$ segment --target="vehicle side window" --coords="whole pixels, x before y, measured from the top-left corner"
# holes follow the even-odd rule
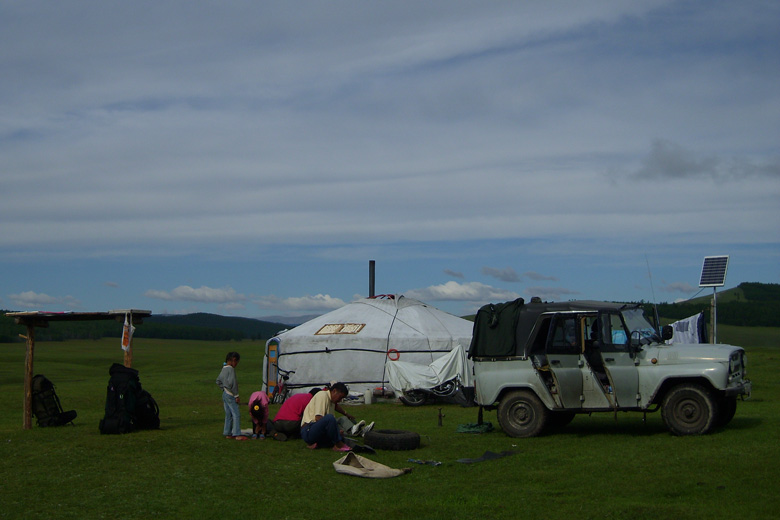
[[[549,344],[548,353],[553,354],[579,354],[581,350],[578,340],[579,336],[577,332],[577,321],[575,317],[564,318],[560,317],[556,319],[553,331],[553,336]]]
[[[599,316],[600,325],[599,330],[599,340],[601,351],[623,351],[627,349],[628,337],[619,314],[611,313],[604,313]]]
[[[549,331],[550,323],[550,317],[544,317],[537,322],[534,328],[534,337],[529,353],[532,354],[540,354],[544,353]]]

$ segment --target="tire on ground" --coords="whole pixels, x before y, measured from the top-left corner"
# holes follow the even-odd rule
[[[678,436],[689,435],[700,435],[708,433],[718,422],[718,403],[710,391],[704,387],[696,384],[679,384],[671,389],[664,398],[661,411],[663,420],[671,433]]]
[[[548,424],[550,412],[533,392],[526,390],[518,390],[506,394],[499,403],[497,414],[498,421],[504,432],[513,437],[534,437],[543,433]]]
[[[364,438],[365,445],[369,446],[375,449],[386,450],[410,450],[417,449],[420,444],[420,437],[418,433],[405,430],[382,429],[378,430],[373,430],[367,433]]]

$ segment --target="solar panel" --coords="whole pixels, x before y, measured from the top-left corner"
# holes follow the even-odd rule
[[[724,256],[709,256],[704,258],[699,287],[716,287],[723,286],[725,283],[726,273],[730,256],[726,255]]]

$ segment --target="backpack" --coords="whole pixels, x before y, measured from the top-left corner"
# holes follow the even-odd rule
[[[136,402],[136,427],[139,429],[160,429],[159,409],[157,403],[148,391],[142,390]]]
[[[76,418],[77,414],[76,410],[63,411],[60,401],[56,393],[54,384],[49,379],[42,375],[38,374],[32,378],[32,412],[36,419],[37,424],[41,427],[58,426],[64,425],[70,423]]]
[[[104,417],[99,424],[101,434],[115,434],[132,432],[138,429],[150,429],[159,428],[159,410],[157,404],[148,392],[142,389],[137,370],[114,363],[109,370],[110,378],[108,383]]]

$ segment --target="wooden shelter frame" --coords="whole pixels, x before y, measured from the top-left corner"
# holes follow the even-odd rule
[[[89,321],[102,320],[113,320],[123,323],[126,315],[132,325],[143,324],[143,318],[151,316],[151,311],[146,310],[129,309],[125,310],[113,310],[106,312],[43,312],[39,311],[6,313],[6,316],[13,317],[17,324],[27,327],[27,336],[21,335],[26,341],[26,350],[24,384],[23,429],[27,430],[32,428],[32,385],[35,343],[35,327],[48,327],[50,322]],[[124,365],[128,367],[132,366],[133,357],[132,350],[132,336],[124,353]]]

